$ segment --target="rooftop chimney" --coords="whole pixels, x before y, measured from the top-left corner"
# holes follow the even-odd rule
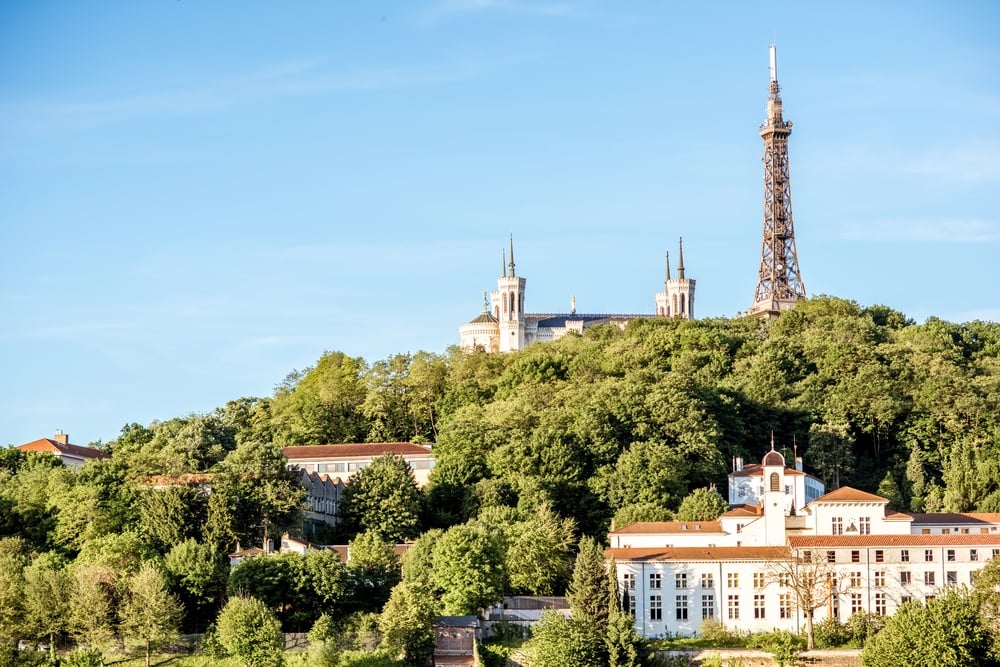
[[[795,459],[795,469],[800,472],[804,471],[803,470],[803,458],[800,456],[796,456]]]
[[[59,430],[55,433],[54,440],[59,443],[65,445],[69,444],[68,441],[68,435],[61,430]]]

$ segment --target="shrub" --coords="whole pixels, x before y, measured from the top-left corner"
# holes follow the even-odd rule
[[[861,612],[857,612],[849,618],[846,625],[850,638],[849,644],[853,647],[859,648],[863,647],[868,638],[876,634],[883,628],[885,621],[884,617],[879,616],[872,613]]]
[[[716,619],[710,618],[702,621],[699,627],[699,636],[715,645],[720,647],[735,646],[741,643],[739,635],[727,629],[725,625]]]
[[[814,637],[816,648],[836,648],[846,646],[851,642],[851,635],[849,629],[836,618],[827,618],[822,621],[815,624],[814,629]]]
[[[777,630],[770,632],[751,635],[747,640],[747,647],[756,648],[770,653],[779,667],[783,667],[794,663],[796,659],[796,654],[805,648],[806,640],[800,636],[784,630]]]

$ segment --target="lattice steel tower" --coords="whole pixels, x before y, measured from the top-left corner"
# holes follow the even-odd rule
[[[798,300],[805,297],[805,290],[799,270],[793,224],[789,169],[788,144],[792,123],[782,119],[782,105],[776,71],[776,58],[775,45],[770,45],[770,80],[766,122],[759,128],[764,144],[764,184],[763,235],[760,268],[753,304],[746,314],[761,317],[775,318],[783,311],[793,308]]]

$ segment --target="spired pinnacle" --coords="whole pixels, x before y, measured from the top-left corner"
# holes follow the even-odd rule
[[[506,278],[508,274],[507,274],[506,251],[505,249],[502,249],[502,277]]]
[[[516,277],[515,269],[514,254],[513,242],[511,233],[510,240],[510,253],[509,272],[511,278]]]
[[[678,280],[685,280],[685,272],[683,260],[683,240],[681,236],[679,243],[678,272]]]
[[[671,279],[670,263],[669,258],[669,250],[665,253],[666,255],[666,268],[665,285],[665,289],[669,290],[668,284]]]

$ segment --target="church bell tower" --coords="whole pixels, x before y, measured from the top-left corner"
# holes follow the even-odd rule
[[[694,319],[694,298],[696,281],[686,277],[685,272],[683,252],[683,238],[679,242],[677,277],[672,279],[668,252],[666,256],[666,263],[665,290],[654,295],[657,315],[665,317],[679,317],[685,319]]]
[[[764,190],[763,235],[759,276],[753,304],[746,313],[757,317],[776,318],[783,311],[793,308],[799,299],[805,298],[805,289],[800,276],[793,225],[788,152],[788,138],[791,133],[792,122],[783,120],[780,90],[777,79],[775,45],[770,45],[770,79],[766,122],[759,128],[764,144]]]
[[[498,288],[492,295],[492,301],[495,315],[499,323],[499,352],[507,352],[522,349],[525,345],[525,339],[526,319],[524,313],[524,306],[526,278],[516,276],[513,244],[511,236],[509,264],[504,259],[501,276],[498,280]]]

